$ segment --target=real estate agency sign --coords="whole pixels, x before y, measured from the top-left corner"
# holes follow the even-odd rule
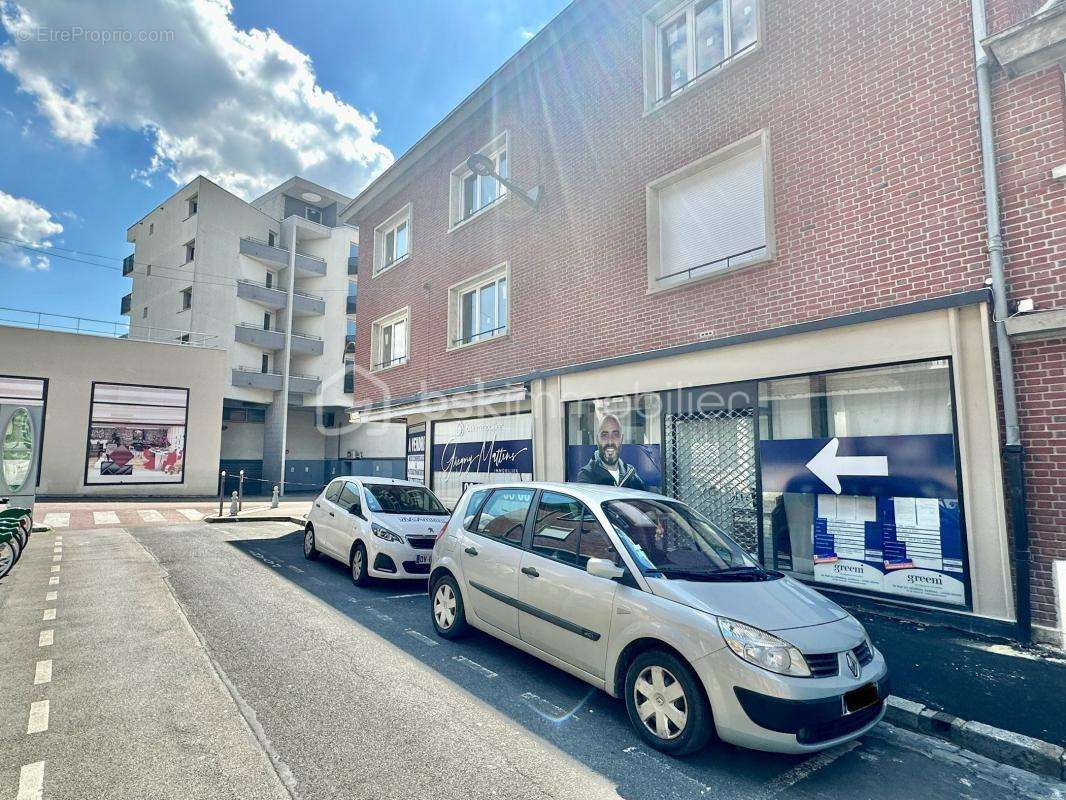
[[[508,415],[436,422],[432,428],[431,471],[431,487],[446,505],[454,505],[470,485],[533,479],[533,422],[531,412]]]

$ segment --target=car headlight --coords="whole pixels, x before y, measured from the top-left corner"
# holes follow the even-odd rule
[[[404,541],[401,536],[387,528],[377,523],[372,523],[372,531],[375,536],[390,542],[401,543]]]
[[[802,654],[792,645],[769,633],[745,624],[725,618],[718,618],[719,627],[728,647],[741,659],[772,672],[785,675],[805,677],[810,677],[810,670]]]

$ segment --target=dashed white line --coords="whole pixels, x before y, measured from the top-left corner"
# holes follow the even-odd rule
[[[54,642],[54,629],[42,630],[39,636],[39,647],[43,647],[52,646]]]
[[[44,610],[42,617],[42,621],[51,621],[56,619],[56,609],[54,608]]]
[[[48,730],[49,724],[50,700],[34,701],[31,705],[27,729],[27,735],[44,732]]]
[[[44,761],[22,766],[20,773],[18,794],[16,800],[43,800],[43,784],[45,765]]]
[[[298,573],[303,574],[305,573],[305,570],[301,568],[297,567],[293,565],[288,565],[288,568]]]
[[[58,554],[60,555],[54,555],[53,558],[53,562],[60,562],[62,559],[62,554]]]
[[[50,683],[52,679],[52,665],[53,663],[51,659],[36,662],[34,685],[38,685]]]
[[[116,512],[112,511],[93,511],[94,524],[97,525],[120,524],[120,521]]]
[[[45,601],[53,601],[57,600],[58,595],[58,591],[51,591],[46,594]]]
[[[69,526],[70,518],[70,513],[47,513],[43,519],[43,524],[51,528],[65,528]]]
[[[59,576],[49,577],[49,585],[58,585],[59,583]]]
[[[200,521],[205,516],[199,511],[192,509],[178,509],[178,513],[185,517],[191,521]]]
[[[419,632],[413,629],[407,629],[403,632],[429,646],[437,646],[439,643]]]
[[[373,616],[384,622],[392,622],[392,617],[382,612],[371,606],[366,606],[365,610]]]
[[[60,572],[61,570],[61,566],[59,565],[55,565],[51,567],[51,572],[56,573]]]
[[[402,599],[416,597],[427,597],[429,593],[425,592],[417,592],[419,593],[402,594],[389,596],[384,599]]]
[[[498,674],[475,662],[463,656],[452,656],[453,660],[467,666],[474,671],[487,678],[494,678],[498,676]]]
[[[144,522],[165,522],[166,520],[165,516],[157,510],[137,510],[138,514]]]

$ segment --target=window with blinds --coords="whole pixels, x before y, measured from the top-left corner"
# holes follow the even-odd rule
[[[723,158],[713,157],[650,188],[656,194],[658,226],[658,270],[650,276],[658,283],[667,285],[702,278],[768,257],[768,235],[765,146],[761,135],[742,147],[731,149]]]

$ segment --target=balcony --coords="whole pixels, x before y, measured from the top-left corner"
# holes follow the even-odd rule
[[[358,272],[358,256],[350,256],[347,261],[348,271],[348,276],[353,277],[357,276]]]
[[[266,329],[261,326],[248,323],[238,323],[235,328],[235,341],[257,347],[265,350],[280,351],[284,349],[285,332],[272,329]],[[322,354],[324,349],[323,341],[320,337],[299,333],[294,331],[292,336],[291,345],[292,353],[317,356]]]
[[[134,270],[134,254],[130,254],[123,259],[122,266],[122,274],[124,277],[132,274]]]
[[[346,298],[346,314],[349,316],[353,316],[356,314],[357,298],[354,296],[350,296]]]
[[[278,269],[287,269],[289,265],[289,255],[288,251],[251,237],[243,237],[240,241],[240,253],[248,256]],[[326,262],[320,258],[296,252],[295,263],[298,271],[314,276],[324,276],[326,272]]]
[[[283,384],[283,374],[275,372],[264,372],[247,367],[239,367],[232,371],[232,383],[235,387],[239,387],[281,392]],[[290,372],[289,388],[290,393],[303,394],[317,392],[322,380],[317,376],[303,375],[296,373]]]
[[[287,292],[274,286],[268,286],[264,283],[240,277],[237,281],[237,296],[242,299],[248,300],[271,310],[278,310],[287,307]],[[325,301],[321,297],[300,291],[294,291],[293,306],[294,315],[301,316],[322,316],[325,312]]]
[[[131,307],[132,293],[128,293],[121,298],[121,306],[120,315],[129,315],[131,312]]]

